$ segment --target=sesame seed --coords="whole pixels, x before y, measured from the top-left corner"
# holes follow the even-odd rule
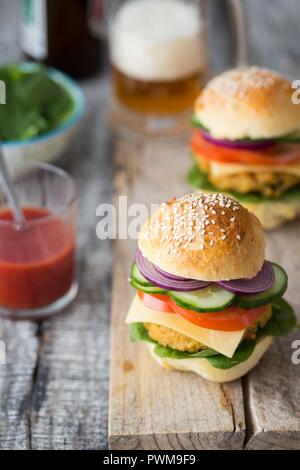
[[[218,216],[219,214],[226,215],[224,210],[217,210],[223,207],[229,207],[233,210],[238,210],[240,206],[231,198],[221,194],[206,194],[199,193],[195,194],[190,194],[177,199],[175,198],[167,203],[163,203],[160,207],[160,216],[150,220],[146,234],[149,239],[159,239],[160,242],[167,245],[168,254],[176,255],[179,251],[178,248],[184,249],[188,249],[190,244],[195,240],[201,247],[206,233],[211,237],[209,242],[211,247],[218,238],[223,240],[227,237],[225,227],[214,232],[211,231],[205,232],[206,227],[210,225],[217,225],[219,219],[211,217],[214,215]]]
[[[253,67],[245,67],[233,70],[227,71],[212,79],[208,84],[201,100],[208,104],[214,104],[214,97],[216,96],[222,99],[226,108],[231,109],[233,108],[247,97],[250,89],[270,89],[278,81],[282,82],[282,77],[277,73],[263,68]]]
[[[241,240],[241,236],[238,234],[237,233],[236,238],[239,240]]]

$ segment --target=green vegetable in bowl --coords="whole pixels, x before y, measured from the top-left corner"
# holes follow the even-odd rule
[[[0,139],[3,141],[27,140],[46,133],[56,128],[67,120],[72,113],[75,105],[73,98],[64,87],[53,79],[51,77],[43,66],[35,66],[32,70],[20,67],[16,65],[0,67],[0,79],[5,83],[6,93],[6,104],[0,105]]]

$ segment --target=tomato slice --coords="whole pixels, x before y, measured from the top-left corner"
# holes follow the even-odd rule
[[[147,307],[164,313],[174,313],[181,316],[186,320],[200,327],[214,330],[229,331],[237,331],[248,327],[264,314],[270,306],[268,305],[250,309],[243,309],[236,306],[232,306],[220,312],[200,313],[180,307],[167,295],[155,294],[148,294],[138,290],[138,296]]]
[[[144,292],[140,291],[138,291],[138,295],[146,307],[162,312],[167,313],[173,313],[174,315],[174,311],[171,307],[168,302],[170,298],[166,295],[158,294],[148,294]]]
[[[236,331],[247,328],[252,324],[267,311],[268,305],[250,309],[245,309],[235,306],[230,307],[220,312],[200,314],[200,313],[185,309],[175,304],[175,302],[170,299],[169,304],[177,314],[181,315],[186,320],[198,326],[208,329],[226,331]]]
[[[193,135],[191,146],[193,151],[200,156],[207,159],[223,163],[229,163],[264,166],[287,165],[300,161],[300,144],[293,143],[285,144],[276,144],[272,147],[264,150],[249,150],[223,147],[212,143],[205,140],[200,131],[196,130]]]

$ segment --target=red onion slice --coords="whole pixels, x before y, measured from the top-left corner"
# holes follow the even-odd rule
[[[216,139],[207,131],[201,129],[201,133],[205,140],[216,145],[231,148],[250,150],[254,151],[268,148],[275,144],[275,141],[271,139],[266,139],[259,141],[245,141],[239,140],[233,141],[222,139]]]
[[[158,266],[154,265],[155,269],[165,278],[171,280],[186,282],[192,280],[188,278],[185,278],[168,273],[160,268]]]
[[[185,292],[186,291],[193,291],[203,289],[209,286],[211,282],[188,279],[184,278],[184,280],[177,279],[171,279],[160,273],[153,264],[144,257],[139,249],[138,249],[136,253],[136,263],[138,268],[141,273],[148,281],[161,288],[168,290]]]
[[[240,295],[255,294],[263,292],[270,288],[273,284],[275,279],[274,271],[272,265],[267,261],[265,261],[261,270],[254,278],[250,279],[240,279],[228,281],[222,281],[218,282],[218,285],[230,292]]]

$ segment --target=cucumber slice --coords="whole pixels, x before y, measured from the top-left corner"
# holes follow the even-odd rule
[[[153,287],[153,286],[140,272],[135,262],[132,264],[131,271],[131,278],[132,280],[140,285],[144,286]]]
[[[259,294],[250,295],[242,296],[236,296],[235,303],[237,305],[244,308],[252,308],[272,303],[274,301],[282,297],[287,288],[288,278],[286,273],[283,268],[273,262],[272,265],[275,275],[275,279],[273,284],[270,288],[263,292]]]
[[[137,283],[132,278],[130,282],[132,286],[133,287],[138,290],[142,291],[146,293],[153,294],[166,294],[166,291],[163,289],[152,285],[148,286],[145,286],[138,283]]]
[[[223,289],[216,285],[212,284],[212,285],[206,288],[197,291],[187,292],[182,292],[168,291],[168,293],[175,303],[180,306],[187,309],[199,312],[212,312],[221,311],[230,306],[234,301],[235,295]]]

